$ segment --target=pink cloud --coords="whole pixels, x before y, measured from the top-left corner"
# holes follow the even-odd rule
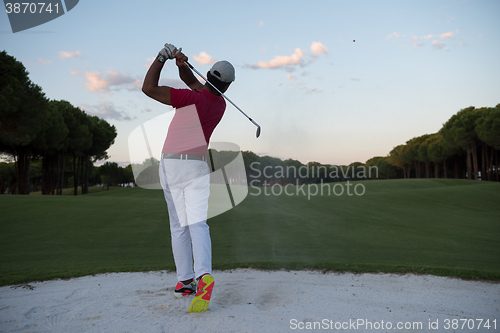
[[[124,90],[133,91],[141,91],[143,82],[144,76],[133,75],[126,71],[121,71],[111,68],[105,73],[98,71],[93,71],[87,72],[80,70],[73,70],[69,73],[74,76],[80,76],[86,78],[86,83],[84,83],[84,87],[90,91],[99,94],[111,94],[116,91]],[[188,86],[178,78],[173,79],[171,78],[161,78],[159,84],[161,86],[167,86],[177,88],[185,88]],[[177,75],[177,71],[173,71],[168,74]]]
[[[119,71],[111,69],[104,73],[99,72],[101,71],[85,72],[71,71],[71,75],[76,76],[83,76],[88,81],[84,85],[86,89],[92,92],[110,94],[114,91],[124,88],[130,91],[140,90],[142,86],[142,79],[137,76],[133,76],[128,73],[124,74]]]
[[[267,62],[261,61],[258,62],[257,65],[258,68],[268,69],[272,69],[289,66],[299,64],[303,62],[303,58],[306,53],[299,48],[296,48],[294,53],[290,56],[277,56],[273,59]]]
[[[327,54],[328,52],[327,48],[320,42],[313,42],[310,47],[311,51],[315,54],[318,55]]]
[[[444,33],[440,35],[440,38],[443,39],[449,39],[454,37],[454,33],[452,32],[446,32],[448,33]]]
[[[209,65],[213,64],[218,61],[217,60],[205,52],[200,52],[200,54],[198,55],[193,56],[194,60],[200,65]]]
[[[293,54],[286,56],[281,55],[275,56],[272,60],[268,61],[260,61],[253,65],[247,65],[245,66],[254,69],[284,69],[288,71],[293,71],[297,65],[303,67],[317,60],[319,56],[324,55],[328,53],[328,49],[320,42],[313,42],[310,46],[310,51],[312,52],[308,55],[308,59],[306,62],[306,52],[299,48],[295,49]]]
[[[60,50],[59,55],[60,59],[65,60],[67,58],[73,58],[82,57],[82,55],[80,51],[71,52],[61,51]]]

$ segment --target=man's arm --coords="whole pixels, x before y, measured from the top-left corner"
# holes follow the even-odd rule
[[[167,86],[158,86],[160,74],[164,64],[157,59],[155,59],[153,63],[150,67],[147,73],[143,83],[142,90],[146,95],[164,104],[171,105],[170,90],[171,88]]]
[[[188,61],[188,57],[181,52],[176,52],[176,64],[179,69],[179,76],[182,81],[192,90],[199,90],[203,89],[203,84],[197,80],[190,68],[186,65],[185,61]]]

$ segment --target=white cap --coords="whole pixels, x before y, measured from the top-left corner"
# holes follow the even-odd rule
[[[215,63],[210,70],[210,74],[218,79],[223,82],[229,83],[234,81],[235,79],[235,70],[231,63],[227,62],[229,61],[222,60]]]

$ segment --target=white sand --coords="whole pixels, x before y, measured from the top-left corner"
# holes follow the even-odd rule
[[[7,332],[268,332],[312,331],[315,321],[317,331],[344,327],[343,332],[407,332],[430,331],[428,323],[438,321],[439,332],[500,332],[500,284],[467,281],[433,276],[374,274],[341,274],[304,271],[259,271],[248,269],[239,269],[234,271],[214,272],[215,286],[209,310],[199,314],[188,314],[189,300],[177,300],[172,295],[176,279],[175,274],[162,272],[104,274],[73,279],[30,283],[32,290],[26,286],[0,288],[0,332]],[[445,329],[446,319],[490,319],[490,329],[477,329],[479,321],[467,323],[475,325],[476,329]],[[405,323],[421,322],[423,330],[415,328],[398,330],[396,326],[398,322]],[[372,329],[364,323],[360,320],[371,321]],[[492,324],[497,319],[497,330]],[[392,324],[392,329],[387,329],[388,323]]]

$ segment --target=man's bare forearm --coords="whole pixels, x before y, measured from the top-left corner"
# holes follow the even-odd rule
[[[142,90],[147,94],[147,90],[158,86],[160,75],[160,73],[164,65],[165,64],[161,62],[156,59],[155,59],[153,63],[150,67],[145,77]]]
[[[203,85],[198,81],[193,73],[186,63],[188,61],[188,57],[181,52],[177,52],[176,55],[176,64],[179,69],[179,77],[190,89],[195,90],[199,90],[203,88]]]
[[[143,85],[142,90],[146,95],[164,104],[171,105],[170,90],[172,88],[165,86],[158,86],[160,74],[164,64],[156,59],[150,67],[145,77]]]
[[[182,81],[188,86],[191,87],[194,83],[198,82],[198,81],[191,70],[190,70],[188,66],[179,66],[179,76]]]

